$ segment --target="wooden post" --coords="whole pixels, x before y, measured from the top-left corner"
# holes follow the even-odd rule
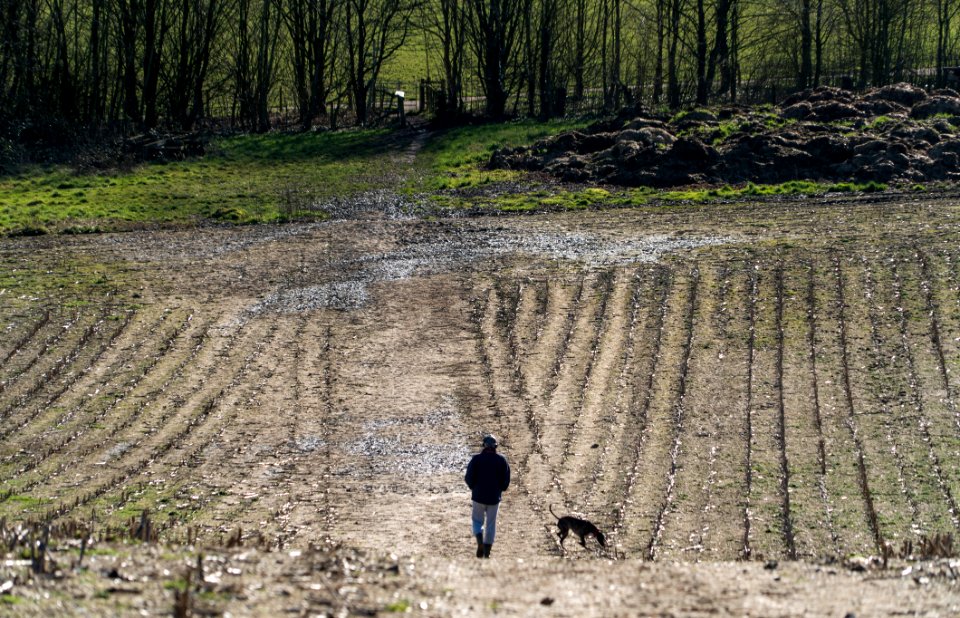
[[[397,98],[399,122],[401,127],[406,127],[405,114],[405,92],[401,90],[396,90],[394,94]]]

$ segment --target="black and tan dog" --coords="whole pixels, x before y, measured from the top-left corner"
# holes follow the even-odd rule
[[[569,516],[560,517],[555,514],[552,509],[552,505],[549,505],[549,511],[558,520],[557,523],[559,529],[558,533],[562,549],[565,538],[572,532],[579,537],[580,543],[583,547],[586,547],[585,538],[590,535],[594,536],[601,547],[606,547],[604,536],[596,526],[590,521],[568,515]]]

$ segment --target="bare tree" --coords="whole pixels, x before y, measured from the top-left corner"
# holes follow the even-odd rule
[[[49,0],[48,7],[51,25],[51,35],[48,45],[50,49],[48,54],[52,61],[52,69],[46,74],[47,82],[45,89],[50,99],[48,106],[50,111],[67,120],[77,120],[76,114],[78,110],[75,103],[78,92],[71,61],[71,56],[68,44],[69,35],[68,30],[68,13],[74,9],[63,0]]]
[[[234,56],[233,71],[234,96],[238,119],[241,124],[260,132],[270,129],[269,100],[276,81],[275,69],[280,21],[274,14],[274,0],[237,0],[236,27],[235,34],[237,44]]]
[[[604,110],[621,106],[630,81],[668,106],[738,99],[746,83],[754,95],[765,85],[805,88],[819,84],[826,74],[854,74],[861,88],[907,78],[918,68],[944,86],[957,46],[958,0],[0,0],[0,138],[30,140],[83,128],[176,126],[188,130],[207,114],[228,115],[238,126],[263,132],[273,125],[272,111],[291,92],[300,127],[307,129],[325,114],[333,125],[351,108],[360,124],[368,124],[379,81],[400,49],[415,36],[423,39],[427,61],[442,67],[444,88],[439,114],[463,112],[465,80],[474,73],[480,80],[488,116],[502,119],[512,105],[520,112],[547,118],[564,112],[567,87],[577,101],[601,92]]]
[[[35,107],[37,92],[36,86],[37,38],[39,31],[38,25],[40,12],[39,0],[4,0],[2,13],[3,19],[3,38],[0,57],[0,85],[4,90],[2,94],[5,111],[14,115],[28,114]]]
[[[938,87],[944,87],[947,82],[947,76],[944,70],[947,65],[955,44],[954,36],[952,32],[953,22],[960,8],[960,4],[952,0],[933,0],[936,25],[936,43],[935,56],[936,82]]]
[[[538,44],[537,72],[540,101],[540,115],[541,119],[548,119],[562,110],[556,109],[560,104],[558,93],[557,73],[555,53],[558,38],[557,27],[559,20],[559,0],[540,0],[540,17],[538,25],[539,46]]]
[[[730,80],[730,50],[731,18],[733,14],[733,0],[718,0],[715,6],[715,34],[712,47],[707,61],[706,72],[704,77],[705,85],[708,92],[713,89],[713,84],[719,72],[721,82],[717,92],[722,94],[728,92]]]
[[[125,116],[139,125],[150,127],[157,126],[159,119],[157,100],[164,45],[169,28],[169,0],[117,0],[120,18],[119,41],[123,54],[123,98]]]
[[[622,102],[624,91],[622,76],[623,39],[622,35],[623,15],[623,0],[609,0],[609,6],[611,25],[610,61],[607,81],[608,85],[606,96],[607,107],[611,109],[618,107]]]
[[[666,38],[668,29],[667,24],[667,14],[668,0],[655,0],[655,6],[656,14],[655,18],[656,30],[656,57],[653,81],[654,81],[652,97],[655,104],[659,104],[663,96],[664,70],[664,59]]]
[[[224,13],[224,0],[179,0],[175,20],[173,41],[174,69],[168,81],[167,93],[169,112],[172,120],[184,129],[191,129],[203,113],[203,90],[210,67],[213,46],[222,25]]]
[[[346,0],[344,27],[347,58],[347,69],[348,83],[359,125],[367,123],[375,85],[385,63],[396,54],[406,41],[411,22],[411,18],[418,4],[410,0]]]
[[[680,59],[678,55],[681,37],[681,19],[683,14],[684,0],[668,0],[669,16],[667,58],[667,101],[670,108],[675,110],[681,106],[681,96],[679,75],[680,67]]]
[[[429,13],[433,18],[431,23],[434,36],[440,42],[441,58],[441,65],[443,69],[445,91],[442,106],[441,113],[453,116],[459,115],[463,108],[463,81],[467,23],[467,12],[461,0],[437,0]]]
[[[900,64],[911,0],[837,0],[847,33],[855,45],[858,58],[859,72],[858,85],[864,88],[867,84],[882,85],[888,83],[891,79],[894,69]]]
[[[88,50],[90,71],[88,83],[88,92],[86,109],[84,115],[86,120],[96,125],[104,121],[106,112],[106,78],[109,67],[107,63],[108,48],[104,32],[108,24],[105,9],[106,0],[92,0],[89,42]]]
[[[579,100],[585,96],[588,59],[594,38],[590,22],[591,21],[590,10],[591,3],[586,0],[573,0],[574,7],[573,12],[573,54],[571,66],[574,82],[574,99]]]
[[[511,0],[467,0],[470,11],[470,39],[474,49],[479,73],[486,98],[486,114],[493,118],[501,118],[505,116],[507,100],[509,95],[508,78],[516,60],[517,44],[523,15],[522,4]]]
[[[282,15],[290,41],[293,81],[293,89],[296,94],[299,119],[302,127],[307,130],[318,116],[324,112],[328,95],[334,55],[339,36],[338,27],[344,0],[287,0]]]
[[[708,52],[706,6],[705,0],[696,0],[695,4],[696,10],[696,76],[697,80],[696,99],[697,105],[703,105],[707,103],[710,89],[710,83],[707,79],[708,73]]]
[[[536,72],[537,62],[537,48],[539,41],[539,37],[535,37],[534,33],[537,27],[534,22],[534,0],[522,0],[523,43],[522,66],[522,73],[526,88],[527,115],[531,117],[536,116],[536,106],[537,76]]]

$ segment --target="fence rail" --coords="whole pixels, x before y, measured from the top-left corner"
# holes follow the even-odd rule
[[[486,110],[486,96],[479,81],[465,80],[462,85],[459,104],[453,105],[448,101],[445,81],[422,79],[413,84],[394,81],[377,83],[368,102],[368,123],[373,125],[397,122],[403,116],[414,114],[482,116]],[[649,82],[620,86],[617,98],[606,95],[600,86],[587,87],[579,97],[568,88],[559,88],[552,101],[554,116],[575,116],[598,115],[614,112],[623,105],[639,102],[653,109],[665,106],[665,100],[655,101],[653,97],[654,84]],[[798,90],[794,78],[764,77],[744,80],[737,84],[736,104],[777,104]],[[516,89],[507,101],[506,114],[511,117],[528,117],[540,115],[540,92],[534,92],[533,102],[525,89]],[[347,126],[354,122],[353,112],[345,100],[328,105],[325,120],[335,126]],[[929,90],[935,88],[937,77],[935,69],[918,69],[909,72],[892,81],[906,82]],[[287,106],[271,108],[272,127],[293,128],[299,123],[296,108]],[[859,92],[865,88],[858,88],[850,74],[834,73],[820,77],[819,85],[836,87]],[[690,107],[695,99],[696,83],[687,81],[680,84],[682,107]],[[954,88],[960,77],[960,69],[947,74]],[[711,102],[721,104],[730,102],[728,95]],[[397,91],[404,92],[402,114]],[[666,83],[660,91],[666,93]]]

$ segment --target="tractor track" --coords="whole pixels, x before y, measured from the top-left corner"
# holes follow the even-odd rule
[[[32,325],[25,334],[20,337],[3,356],[0,360],[0,369],[3,369],[7,363],[25,347],[51,320],[51,314],[49,308],[43,312],[43,316]],[[0,381],[0,394],[6,387],[6,381]]]
[[[930,427],[930,421],[927,416],[923,399],[920,389],[921,383],[917,370],[915,357],[911,346],[903,290],[903,282],[896,260],[892,260],[893,287],[900,337],[900,348],[906,360],[908,372],[911,399],[917,414],[917,427],[923,441],[927,446],[927,454],[940,491],[947,504],[950,518],[955,529],[960,531],[960,509],[946,476],[942,459],[938,454]]]
[[[654,331],[650,354],[651,364],[646,380],[640,381],[632,395],[632,402],[640,401],[639,405],[634,405],[631,411],[631,418],[636,419],[637,428],[637,436],[632,448],[632,462],[628,467],[623,489],[623,497],[615,511],[616,515],[613,527],[614,534],[620,533],[626,525],[628,507],[633,500],[633,492],[641,473],[642,457],[647,441],[649,429],[649,414],[653,396],[653,384],[659,367],[662,345],[665,333],[667,309],[667,300],[673,284],[673,273],[662,267],[655,272],[652,285],[660,294],[655,298],[654,321],[649,330]],[[643,396],[639,397],[637,391],[641,392]]]
[[[747,321],[748,325],[747,358],[747,390],[743,433],[746,441],[744,469],[745,475],[742,518],[743,526],[742,546],[740,554],[741,558],[747,560],[752,557],[751,518],[751,499],[753,488],[753,450],[752,445],[754,441],[753,407],[754,391],[754,363],[756,344],[757,307],[759,291],[759,284],[758,265],[748,261],[745,266],[749,269],[748,282],[748,304]]]
[[[848,327],[846,317],[846,302],[845,283],[839,257],[835,254],[831,254],[830,259],[835,275],[837,302],[837,310],[839,321],[839,342],[841,351],[840,360],[842,369],[841,377],[847,413],[845,423],[850,433],[854,445],[857,465],[858,481],[876,551],[881,554],[885,545],[885,541],[881,532],[873,497],[868,479],[864,445],[861,439],[851,383],[851,374],[849,359]]]
[[[796,560],[797,554],[790,497],[790,465],[787,452],[786,417],[784,390],[784,278],[783,265],[782,261],[777,263],[774,274],[776,293],[775,326],[777,344],[775,363],[776,369],[775,388],[777,392],[777,432],[776,439],[779,448],[780,470],[780,490],[782,502],[782,526],[787,555],[790,560]]]
[[[822,502],[823,514],[832,542],[834,555],[840,555],[841,551],[840,538],[835,525],[831,507],[831,498],[827,485],[827,458],[822,405],[820,397],[820,377],[818,369],[817,356],[818,341],[817,336],[816,278],[814,264],[810,262],[805,265],[808,273],[805,297],[806,309],[805,314],[808,354],[811,367],[811,395],[813,399],[813,419],[817,437],[816,459],[817,463],[817,487]]]
[[[647,560],[656,560],[660,540],[663,535],[665,524],[665,516],[675,499],[675,487],[679,461],[681,456],[684,425],[687,413],[684,406],[684,400],[687,394],[687,390],[695,322],[694,322],[698,301],[698,291],[701,273],[697,267],[690,272],[689,292],[686,314],[684,318],[685,337],[675,402],[673,408],[673,437],[670,449],[670,463],[664,495],[653,522],[651,538],[646,550]]]

